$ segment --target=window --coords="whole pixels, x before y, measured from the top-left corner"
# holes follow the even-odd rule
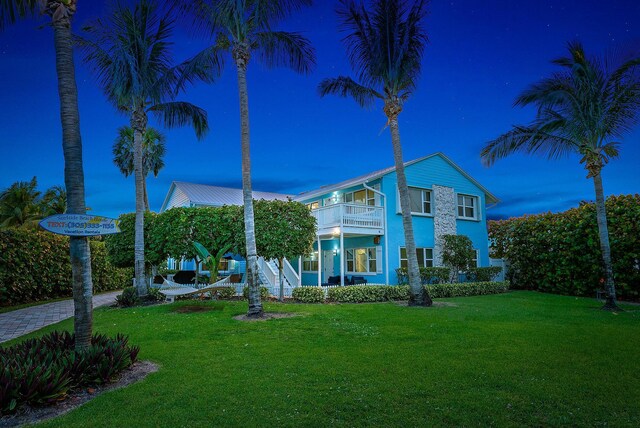
[[[342,194],[342,201],[345,203],[353,203],[374,206],[376,205],[376,194],[372,191],[367,189],[363,189],[354,192],[350,192]]]
[[[458,201],[458,218],[471,219],[477,219],[477,204],[478,198],[474,196],[464,195],[459,194],[457,197]]]
[[[410,204],[411,208],[411,213],[416,214],[431,214],[431,191],[429,190],[418,188],[413,187],[409,187]]]
[[[314,202],[306,204],[307,207],[311,210],[318,209],[319,207],[319,201],[314,201]]]
[[[474,254],[471,261],[471,266],[473,267],[477,267],[479,266],[478,261],[479,263],[479,250],[475,249],[477,250],[474,250]]]
[[[302,269],[303,271],[312,272],[317,272],[318,270],[318,252],[314,250],[309,257],[303,257],[302,265]]]
[[[433,248],[416,248],[418,263],[419,267],[433,267]],[[407,268],[408,264],[406,249],[405,247],[400,247],[400,267]]]
[[[346,258],[347,272],[352,273],[377,273],[377,263],[376,250],[375,246],[370,248],[354,248],[345,250]]]

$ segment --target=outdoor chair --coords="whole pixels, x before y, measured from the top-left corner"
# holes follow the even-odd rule
[[[330,276],[327,280],[327,282],[322,284],[324,286],[336,285],[340,285],[340,276]],[[346,281],[346,276],[345,279]]]
[[[194,270],[180,270],[175,274],[173,278],[173,282],[180,284],[191,284],[195,283],[195,276],[196,274]]]
[[[350,281],[350,285],[365,285],[367,284],[367,280],[362,276],[352,276]]]

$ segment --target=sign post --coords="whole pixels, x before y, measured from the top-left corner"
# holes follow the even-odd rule
[[[39,222],[40,227],[50,232],[62,235],[82,237],[94,236],[119,233],[121,231],[119,227],[119,220],[109,218],[100,216],[75,214],[57,214],[44,219]]]

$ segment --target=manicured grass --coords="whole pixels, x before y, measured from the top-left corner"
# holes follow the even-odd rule
[[[246,311],[246,302],[206,302],[214,311],[178,314],[175,309],[193,302],[132,309],[100,309],[95,312],[95,330],[110,334],[122,332],[142,348],[140,358],[159,362],[161,369],[142,382],[102,396],[45,426],[246,426],[507,426],[590,425],[640,426],[640,307],[628,305],[626,313],[614,314],[597,310],[602,304],[594,300],[525,292],[513,292],[502,295],[447,299],[456,307],[410,308],[391,303],[327,305],[268,304],[268,311],[299,312],[299,317],[251,323],[236,321],[231,318]],[[57,327],[71,328],[70,320]]]

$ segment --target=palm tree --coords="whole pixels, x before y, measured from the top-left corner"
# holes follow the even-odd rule
[[[149,172],[153,172],[154,177],[157,177],[160,171],[165,165],[163,158],[166,152],[165,143],[166,139],[164,135],[154,128],[148,127],[143,136],[142,148],[143,152],[142,156],[143,170],[143,192],[144,196],[145,210],[149,212],[150,208],[148,197],[146,178]],[[134,132],[131,127],[126,126],[118,128],[118,136],[115,141],[113,147],[114,163],[126,178],[134,172],[133,154],[134,136]]]
[[[344,30],[348,32],[344,40],[352,68],[358,77],[359,83],[347,76],[325,79],[319,85],[320,96],[331,94],[352,98],[362,107],[373,106],[378,98],[383,101],[383,111],[387,118],[387,124],[390,128],[399,193],[408,262],[409,283],[411,292],[409,304],[431,306],[432,301],[428,292],[421,284],[412,222],[409,192],[404,167],[398,120],[398,116],[402,111],[404,103],[414,91],[420,74],[423,51],[428,39],[422,24],[426,11],[425,1],[418,0],[410,8],[404,0],[374,0],[371,4],[371,10],[367,10],[365,5],[348,0],[341,2],[338,12]]]
[[[300,73],[309,73],[315,64],[315,53],[308,40],[297,33],[271,30],[273,25],[286,17],[291,13],[311,4],[311,0],[201,0],[195,3],[191,1],[185,1],[183,6],[186,10],[194,12],[198,24],[209,34],[215,34],[215,43],[194,57],[194,62],[223,64],[222,53],[229,52],[235,64],[237,72],[241,125],[242,177],[247,264],[246,276],[249,287],[249,317],[262,317],[263,309],[260,299],[257,271],[257,258],[251,176],[249,114],[247,80],[246,76],[248,65],[252,55],[256,55],[267,67],[286,66]]]
[[[37,180],[34,176],[30,182],[18,182],[14,183],[0,194],[0,228],[17,227],[35,227],[37,223],[42,217],[39,205],[39,201],[40,193],[37,189]]]
[[[640,117],[640,56],[636,53],[626,58],[612,56],[602,59],[587,57],[581,44],[577,42],[568,43],[569,56],[560,58],[553,61],[561,70],[531,86],[518,96],[514,104],[518,106],[534,105],[538,108],[536,118],[529,125],[518,126],[487,144],[480,154],[485,165],[492,165],[497,160],[516,152],[538,154],[554,159],[573,154],[581,156],[580,161],[587,171],[587,178],[592,178],[595,190],[597,220],[607,294],[607,298],[604,309],[617,310],[617,306],[601,172],[604,166],[619,155],[619,143],[614,141],[627,133],[637,124]]]
[[[117,3],[113,12],[105,21],[99,20],[84,29],[90,39],[79,39],[87,62],[92,65],[107,98],[117,109],[130,116],[130,125],[134,132],[133,157],[136,197],[135,242],[134,246],[136,286],[139,294],[146,294],[144,251],[144,187],[143,142],[147,127],[149,113],[155,116],[160,123],[169,128],[191,124],[198,139],[203,138],[208,129],[206,111],[190,103],[175,101],[176,96],[190,83],[197,79],[209,81],[215,76],[210,67],[194,68],[188,61],[172,68],[170,51],[173,22],[168,13],[159,15],[154,4],[149,0],[142,0],[132,9]]]
[[[42,197],[40,204],[43,217],[51,216],[52,215],[65,213],[67,208],[67,193],[63,186],[53,186],[46,191]]]
[[[80,126],[71,29],[71,22],[77,6],[77,0],[0,0],[0,30],[6,25],[14,23],[19,18],[30,17],[38,13],[44,14],[50,17],[54,35],[54,45],[62,130],[62,144],[65,166],[64,170],[65,184],[68,193],[67,210],[69,214],[85,214],[85,197]],[[92,293],[91,260],[88,239],[84,237],[70,237],[70,252],[74,305],[74,313],[75,349],[83,350],[89,347],[92,333]]]

